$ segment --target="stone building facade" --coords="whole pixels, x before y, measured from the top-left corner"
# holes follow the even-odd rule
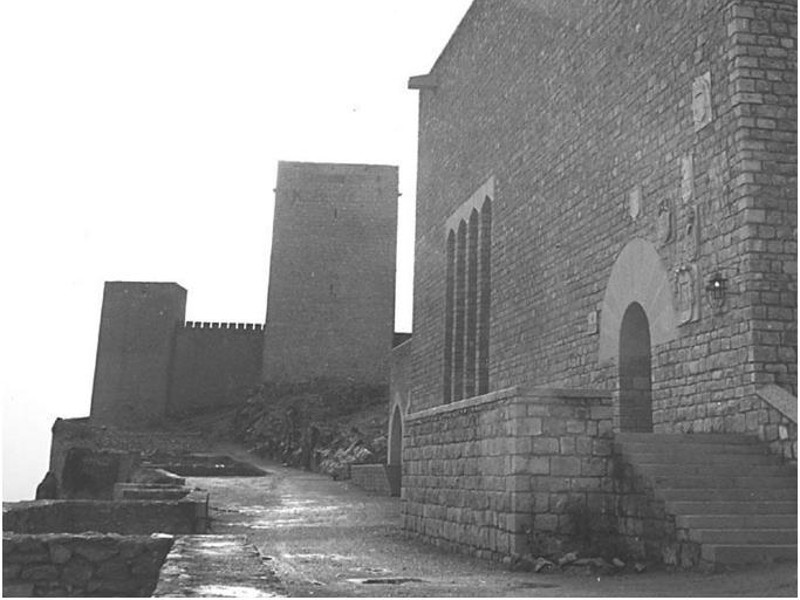
[[[362,384],[389,385],[389,355],[393,341],[398,178],[396,166],[280,162],[279,166],[268,304],[266,324],[185,322],[186,290],[176,283],[134,282],[107,282],[104,291],[91,410],[92,423],[129,428],[145,428],[158,425],[165,415],[187,413],[228,404],[241,397],[245,389],[267,380],[307,381],[317,377],[348,378]]]
[[[496,558],[524,551],[523,529],[554,531],[564,519],[563,502],[577,494],[596,507],[615,500],[610,462],[614,437],[622,432],[752,434],[790,461],[796,461],[797,344],[796,339],[796,4],[792,1],[719,0],[693,1],[475,0],[429,73],[408,81],[420,97],[413,339],[398,360],[408,372],[409,401],[396,404],[402,415],[405,528],[436,543]]]

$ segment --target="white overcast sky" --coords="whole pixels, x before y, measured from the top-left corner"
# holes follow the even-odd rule
[[[470,0],[196,0],[66,1],[4,0],[0,4],[0,232],[3,288],[0,379],[3,407],[3,500],[31,498],[48,465],[50,427],[56,417],[88,416],[103,285],[105,280],[176,281],[188,289],[187,319],[209,321],[264,322],[277,160],[389,164],[400,165],[400,216],[396,329],[410,331],[418,95],[406,87],[408,77],[428,72],[469,5]]]

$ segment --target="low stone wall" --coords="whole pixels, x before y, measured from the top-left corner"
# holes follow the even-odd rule
[[[195,491],[178,500],[164,501],[141,501],[133,500],[111,501],[73,500],[49,500],[3,503],[3,531],[19,533],[77,533],[91,531],[131,535],[157,533],[183,534],[204,533],[208,530],[208,496],[206,492]]]
[[[59,596],[66,597],[102,596],[107,597],[149,597],[157,585],[160,568],[173,544],[173,537],[165,535],[141,536],[126,536],[89,533],[75,535],[62,533],[38,535],[3,533],[3,597]]]
[[[576,516],[591,514],[612,518],[614,510],[614,493],[612,477],[612,402],[610,393],[598,391],[511,388],[407,415],[404,445],[404,529],[438,546],[495,560],[508,556],[554,552],[561,543],[576,533]]]
[[[376,492],[387,496],[391,495],[391,487],[386,465],[382,464],[364,464],[360,465],[351,465],[350,470],[351,482],[355,485],[363,489]]]

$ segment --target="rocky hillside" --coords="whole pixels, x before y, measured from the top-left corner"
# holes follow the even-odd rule
[[[350,464],[379,463],[386,461],[388,421],[388,390],[383,386],[365,386],[339,380],[315,380],[298,384],[265,384],[252,391],[237,407],[213,414],[199,415],[183,422],[183,426],[202,431],[215,439],[229,439],[242,444],[255,454],[295,466],[328,473],[335,478],[346,478]]]

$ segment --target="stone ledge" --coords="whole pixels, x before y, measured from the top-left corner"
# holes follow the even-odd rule
[[[517,398],[519,402],[530,402],[534,401],[539,403],[547,401],[553,402],[561,399],[608,400],[612,399],[612,392],[604,390],[595,390],[576,388],[535,387],[513,386],[490,393],[465,399],[455,402],[421,410],[406,416],[406,421],[414,421],[491,404],[512,398]]]
[[[787,391],[780,387],[774,384],[763,385],[756,388],[756,393],[759,397],[792,421],[796,424],[798,411],[797,402],[797,398]]]
[[[153,597],[271,597],[282,596],[285,592],[274,572],[263,560],[256,547],[248,542],[246,535],[193,535],[178,538],[164,561]]]

